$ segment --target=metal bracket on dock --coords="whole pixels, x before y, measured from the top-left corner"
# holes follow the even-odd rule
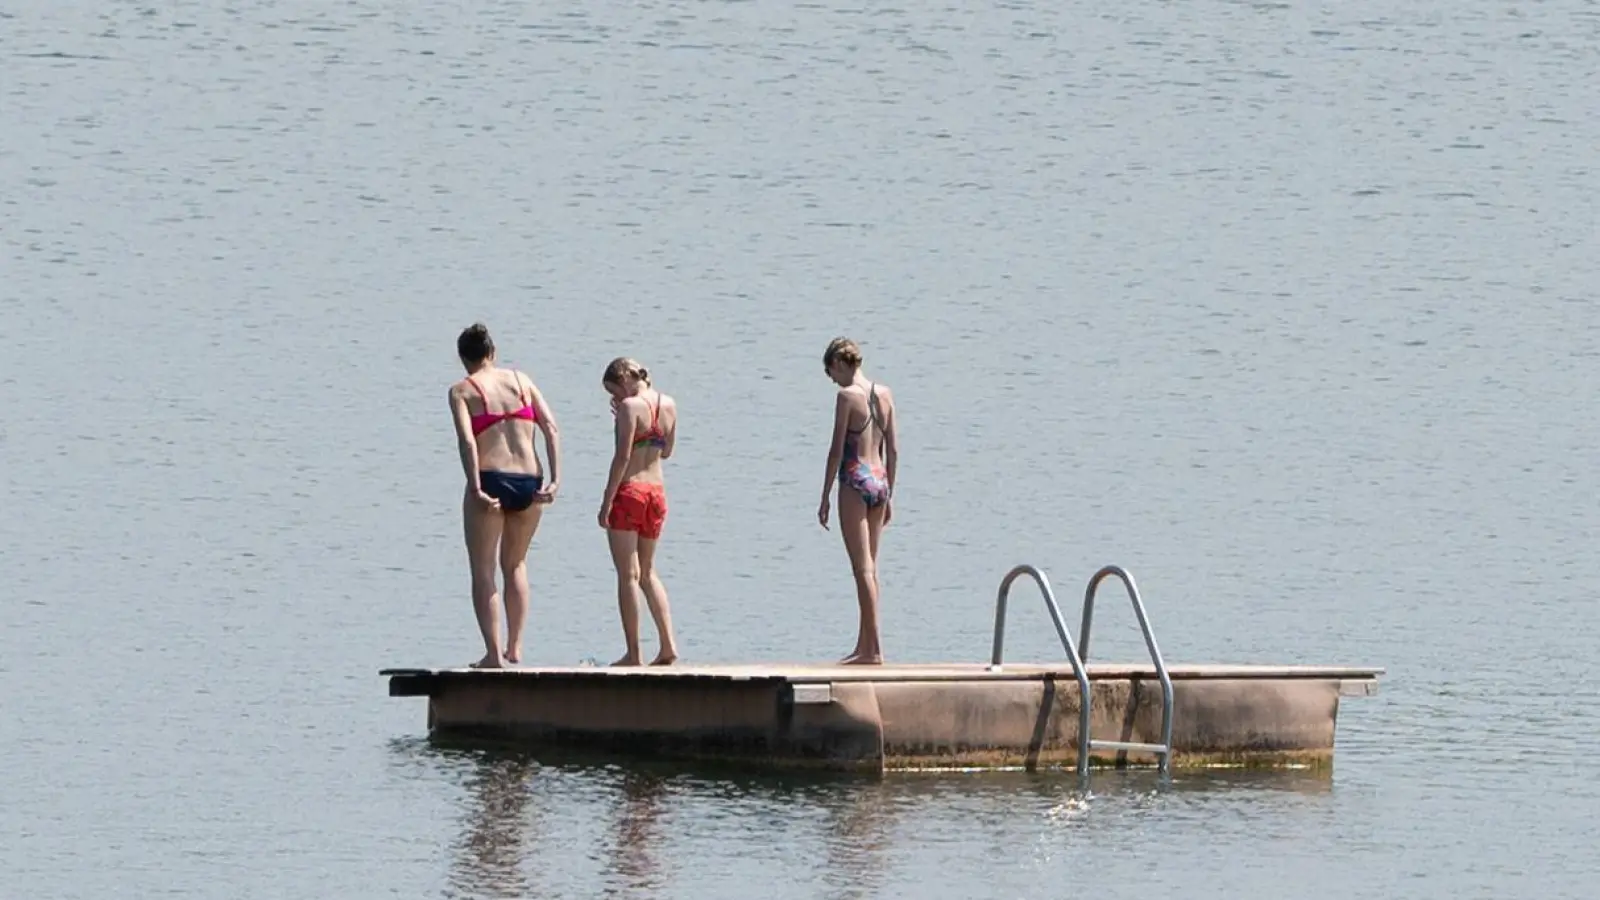
[[[797,705],[804,704],[827,704],[833,702],[832,689],[832,684],[828,683],[814,684],[790,684],[790,702]]]
[[[1378,693],[1378,686],[1376,678],[1365,678],[1363,679],[1342,679],[1339,683],[1339,697],[1349,697],[1373,696]]]

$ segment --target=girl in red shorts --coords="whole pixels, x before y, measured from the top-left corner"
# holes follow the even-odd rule
[[[638,630],[639,596],[642,590],[657,629],[661,647],[651,665],[671,665],[677,658],[666,590],[654,567],[654,557],[667,512],[662,461],[671,457],[675,441],[676,411],[675,400],[651,387],[647,370],[633,359],[617,358],[606,367],[601,383],[611,398],[615,424],[615,448],[598,521],[606,531],[617,575],[618,599],[627,651],[613,666],[633,666],[642,664]]]

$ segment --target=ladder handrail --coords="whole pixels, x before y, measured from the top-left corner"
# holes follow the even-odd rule
[[[1106,578],[1115,577],[1122,581],[1134,610],[1162,689],[1162,734],[1161,743],[1167,750],[1160,754],[1159,768],[1163,773],[1169,769],[1172,741],[1172,726],[1174,699],[1173,685],[1155,638],[1133,577],[1121,566],[1107,565],[1096,572],[1089,582],[1085,592],[1080,633],[1080,658],[1076,664],[1080,665],[1087,659],[1095,595],[1100,585]]]
[[[1030,575],[1040,588],[1049,614],[1068,657],[1080,692],[1078,774],[1080,778],[1087,779],[1090,751],[1090,686],[1084,665],[1074,641],[1068,632],[1047,577],[1042,571],[1031,565],[1023,564],[1015,567],[1004,577],[998,590],[992,656],[989,671],[999,671],[1002,663],[1005,618],[1009,591],[1014,581],[1023,575]],[[1166,759],[1163,755],[1163,767]]]
[[[1104,566],[1091,577],[1085,592],[1080,634],[1081,648],[1068,631],[1047,576],[1036,566],[1022,564],[1011,569],[1002,580],[997,593],[993,647],[989,671],[998,672],[1002,668],[1004,633],[1009,592],[1013,583],[1024,575],[1030,576],[1040,588],[1047,610],[1071,665],[1080,692],[1077,774],[1087,784],[1090,754],[1095,749],[1147,750],[1158,754],[1160,773],[1170,772],[1174,692],[1171,679],[1156,641],[1135,582],[1126,569],[1113,565]],[[1122,581],[1133,607],[1162,688],[1162,739],[1159,745],[1093,740],[1090,734],[1091,718],[1091,689],[1085,665],[1095,597],[1101,582],[1110,577],[1116,577]]]

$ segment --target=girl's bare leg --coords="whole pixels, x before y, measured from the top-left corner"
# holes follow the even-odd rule
[[[678,655],[672,627],[667,592],[653,564],[657,541],[640,538],[637,543],[637,556],[640,568],[640,584],[656,627],[661,649],[650,665],[669,665],[676,661]]]
[[[503,525],[503,514],[497,510],[487,509],[477,503],[475,496],[464,497],[463,508],[464,533],[471,573],[473,607],[486,650],[484,657],[471,665],[481,668],[498,668],[502,666],[499,638],[499,600],[496,579],[496,558]]]
[[[838,503],[840,529],[851,563],[857,592],[859,611],[858,637],[854,651],[840,662],[847,664],[882,664],[882,654],[878,621],[878,591],[875,555],[872,551],[871,513],[875,513],[881,530],[882,509],[870,510],[856,492],[847,488],[839,490]]]
[[[522,511],[504,514],[504,523],[499,552],[501,571],[504,579],[507,628],[505,660],[513,664],[520,663],[522,656],[522,641],[530,600],[526,561],[528,549],[542,516],[543,507],[537,504]]]
[[[872,565],[873,596],[877,598],[881,597],[881,587],[878,580],[878,564],[880,540],[886,524],[887,509],[882,506],[867,509],[867,517],[869,532],[869,549]],[[881,645],[879,648],[881,656]],[[876,624],[876,614],[874,620]]]
[[[637,550],[639,544],[636,532],[607,529],[607,535],[617,576],[617,594],[626,647],[624,656],[612,663],[613,666],[636,666],[642,663],[638,631],[639,620],[640,566]]]

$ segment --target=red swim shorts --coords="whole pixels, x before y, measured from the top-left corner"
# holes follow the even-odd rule
[[[614,530],[637,532],[640,538],[651,540],[659,539],[667,513],[667,505],[664,485],[658,483],[629,481],[620,485],[614,497],[610,514],[607,520],[607,528]]]

